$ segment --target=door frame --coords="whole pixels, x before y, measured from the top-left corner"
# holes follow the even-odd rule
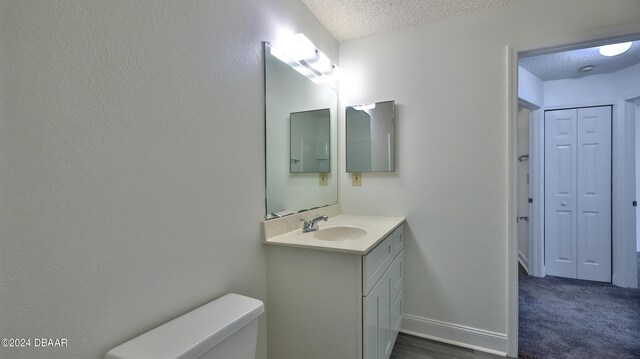
[[[639,90],[623,94],[616,100],[613,110],[613,117],[618,119],[621,134],[624,138],[619,145],[620,150],[629,154],[619,159],[619,164],[621,173],[618,185],[625,190],[620,191],[618,201],[620,205],[618,209],[614,206],[613,210],[618,210],[618,217],[614,214],[612,223],[622,229],[616,238],[616,227],[613,228],[614,239],[618,239],[619,243],[614,243],[612,250],[613,262],[612,284],[623,287],[638,288],[637,256],[636,239],[637,234],[636,229],[636,207],[631,212],[625,209],[632,201],[637,199],[636,186],[636,164],[635,153],[637,144],[635,133],[636,119],[630,117],[629,107],[634,106],[633,102],[640,97],[640,88]],[[634,238],[633,243],[622,238]]]
[[[616,41],[622,42],[636,39],[640,37],[640,22],[628,25],[612,27],[568,35],[568,41],[547,44],[545,48],[533,48],[506,46],[506,73],[507,151],[507,189],[508,193],[506,206],[507,236],[506,266],[507,270],[507,308],[507,356],[517,358],[518,352],[518,327],[519,323],[518,306],[518,249],[517,224],[515,220],[517,213],[517,132],[518,86],[518,63],[519,53],[539,54],[576,49],[591,46],[596,46]],[[621,216],[622,213],[629,212],[619,206],[620,199],[629,192],[620,191],[617,179],[613,179],[614,188],[612,195],[613,200],[614,226],[626,226],[623,231],[629,231],[631,220],[630,215]],[[620,264],[620,252],[614,247],[613,252],[617,253],[613,259]],[[614,246],[619,243],[615,239],[620,235],[620,231],[613,231]],[[620,149],[620,145],[614,145],[614,157]],[[618,110],[619,106],[614,106],[615,118],[618,118]],[[618,160],[613,166],[620,166],[622,162]],[[614,125],[613,131],[617,132],[620,128]],[[616,219],[624,219],[619,223]],[[624,121],[617,122],[627,122],[626,115]],[[635,216],[632,217],[635,225]],[[616,278],[616,282],[621,278]]]

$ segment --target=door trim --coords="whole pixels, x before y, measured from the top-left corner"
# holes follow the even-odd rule
[[[518,327],[519,323],[518,302],[518,248],[517,225],[515,219],[517,215],[517,125],[518,93],[518,52],[508,44],[506,48],[507,66],[506,83],[507,95],[507,134],[508,138],[507,147],[507,184],[508,188],[507,205],[507,249],[506,253],[507,283],[507,353],[509,357],[518,358]]]
[[[531,230],[529,250],[530,256],[529,264],[530,268],[529,274],[538,277],[542,277],[546,276],[546,269],[544,261],[545,250],[544,245],[544,216],[545,200],[544,196],[545,190],[543,177],[545,164],[544,159],[544,148],[545,144],[544,133],[544,109],[537,109],[532,115],[530,147],[531,147],[530,154],[531,165],[530,170],[530,188],[533,201],[531,210],[530,223]]]
[[[580,47],[595,46],[599,43],[619,40],[619,42],[640,38],[640,22],[635,23],[584,31],[558,36],[559,41],[540,46],[540,42],[530,41],[516,48],[510,44],[505,46],[506,66],[506,93],[507,149],[507,199],[506,230],[507,234],[506,267],[507,271],[506,280],[506,286],[507,304],[506,308],[507,324],[507,338],[508,356],[517,358],[518,354],[518,267],[517,252],[518,242],[515,218],[517,214],[516,192],[517,178],[515,149],[516,141],[515,121],[517,117],[518,89],[517,78],[519,52],[528,54],[557,51]],[[526,47],[532,45],[538,47]]]
[[[628,101],[640,98],[640,91],[622,94],[614,107],[613,118],[618,121],[614,126],[614,140],[616,136],[622,139],[618,145],[613,145],[622,153],[630,154],[617,158],[614,154],[613,161],[614,171],[619,171],[620,176],[613,178],[614,191],[613,216],[612,220],[613,226],[613,244],[612,253],[613,257],[612,276],[612,284],[623,287],[638,288],[636,244],[636,208],[631,206],[631,201],[637,199],[635,191],[635,147],[640,144],[636,144],[635,137],[635,119],[630,119],[627,115],[627,107]],[[626,238],[633,238],[633,241],[623,239]]]

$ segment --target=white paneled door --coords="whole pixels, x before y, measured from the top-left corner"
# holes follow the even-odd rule
[[[577,278],[577,203],[576,199],[577,161],[577,110],[572,110],[545,111],[545,262],[547,274],[565,277]]]
[[[545,112],[545,262],[547,274],[558,276],[596,281],[611,282],[611,106],[548,111]]]

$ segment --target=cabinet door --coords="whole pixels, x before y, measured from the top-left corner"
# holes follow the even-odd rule
[[[402,304],[403,296],[403,252],[402,250],[394,260],[390,268],[390,274],[392,279],[391,283],[392,287],[391,294],[392,305],[391,322],[391,337],[392,343],[394,343],[400,329],[401,323]]]
[[[373,288],[367,297],[363,297],[364,322],[364,326],[363,330],[364,334],[363,343],[365,359],[385,359],[389,358],[393,347],[391,339],[391,280],[390,271],[387,270],[383,276]]]
[[[398,294],[403,288],[403,251],[401,251],[391,264],[390,269],[390,273],[392,280],[392,299],[396,298]]]
[[[392,334],[391,338],[393,344],[395,341],[401,328],[402,321],[402,317],[403,293],[404,292],[400,291],[394,301],[393,300],[391,317],[393,326],[391,330]]]

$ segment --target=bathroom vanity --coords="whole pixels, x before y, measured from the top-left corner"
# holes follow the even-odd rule
[[[340,209],[338,205],[262,223],[267,247],[267,295],[268,349],[269,357],[282,359],[307,358],[389,358],[400,327],[403,297],[403,228],[404,218],[344,215],[340,214]],[[329,221],[319,223],[319,231],[302,233],[299,219],[309,219],[317,214],[328,215]]]
[[[296,34],[293,43],[306,44],[303,49],[316,49],[308,53],[315,60],[297,62],[269,43],[264,44],[265,73],[266,185],[266,219],[263,223],[264,242],[267,246],[267,323],[268,357],[280,359],[386,359],[390,356],[401,322],[403,291],[403,218],[343,215],[338,201],[337,184],[337,93],[330,83],[316,81],[318,73],[308,78],[300,67],[309,67],[322,52],[305,37]],[[393,101],[352,107],[347,113],[348,122],[347,159],[347,172],[395,171],[395,130]],[[328,221],[320,222],[317,230],[303,232],[301,220],[309,220],[319,215],[328,217]],[[313,221],[305,223],[306,229],[315,228]],[[337,68],[332,63],[330,73]],[[298,51],[290,56],[300,56]]]

